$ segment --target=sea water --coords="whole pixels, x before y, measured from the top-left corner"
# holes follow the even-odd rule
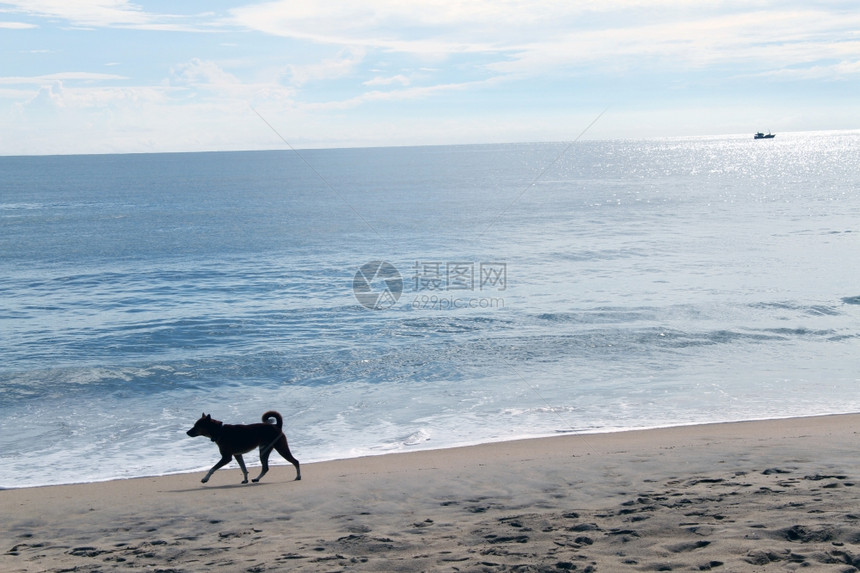
[[[780,133],[774,140],[754,141],[751,136],[369,149],[0,158],[0,488],[147,476],[209,468],[219,456],[213,443],[184,435],[202,411],[228,423],[256,423],[266,409],[280,410],[294,455],[305,462],[538,436],[859,411],[860,395],[860,132]]]

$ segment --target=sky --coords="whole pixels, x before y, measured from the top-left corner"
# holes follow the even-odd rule
[[[855,1],[752,0],[713,2],[706,0],[361,0],[181,0],[0,0],[0,155],[12,155],[350,147],[645,138],[860,128],[860,14]]]

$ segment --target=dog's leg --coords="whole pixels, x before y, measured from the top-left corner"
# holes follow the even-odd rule
[[[262,466],[261,473],[251,481],[255,482],[259,482],[262,477],[268,472],[268,459],[272,449],[271,447],[260,446],[260,459]]]
[[[277,449],[278,453],[288,461],[293,464],[297,472],[295,480],[301,480],[300,462],[293,457],[289,449],[287,440],[285,435],[282,435],[275,444],[275,449]]]
[[[244,478],[241,484],[248,484],[248,472],[244,463],[243,458],[241,454],[235,454],[234,458],[235,457],[243,473]]]
[[[200,482],[207,483],[213,473],[231,461],[232,457],[230,454],[222,454],[221,460],[213,466]]]

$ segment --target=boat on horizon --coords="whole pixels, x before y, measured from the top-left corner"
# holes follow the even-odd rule
[[[758,133],[754,134],[754,139],[771,139],[775,137],[775,134],[768,132],[768,134],[764,134],[763,132],[756,132]]]

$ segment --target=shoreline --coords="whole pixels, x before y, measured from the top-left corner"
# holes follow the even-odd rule
[[[320,459],[302,463],[302,467],[320,464],[343,462],[360,459],[445,451],[531,441],[578,437],[587,442],[590,436],[623,435],[641,432],[648,432],[689,428],[703,428],[739,424],[779,422],[790,420],[813,420],[821,418],[860,415],[860,411],[840,413],[817,414],[808,416],[792,416],[697,423],[693,422],[674,425],[662,425],[637,428],[628,428],[601,430],[558,430],[554,433],[525,436],[486,441],[467,442],[459,444],[424,448],[419,445],[407,449],[360,454],[355,456]],[[0,486],[0,492],[24,489],[94,485],[112,482],[126,482],[131,480],[167,478],[186,475],[204,474],[212,466],[205,466],[198,469],[177,471],[169,473],[109,478],[101,480],[18,486]],[[253,477],[255,470],[259,470],[260,465],[254,451],[246,455],[245,463],[249,471],[249,476]],[[292,467],[275,452],[270,458],[270,468],[275,469],[281,467]],[[233,460],[218,472],[238,469],[237,463]],[[217,458],[217,451],[213,455],[213,465]]]
[[[557,570],[751,570],[783,570],[801,566],[860,567],[860,413],[711,424],[592,434],[572,434],[303,464],[303,481],[293,481],[293,466],[275,465],[260,484],[240,485],[241,474],[234,464],[215,473],[207,485],[199,484],[204,472],[100,482],[0,490],[0,507],[7,518],[1,527],[0,568],[5,571],[124,570],[134,567],[161,567],[174,571],[217,570],[474,570],[503,571],[526,565]]]

